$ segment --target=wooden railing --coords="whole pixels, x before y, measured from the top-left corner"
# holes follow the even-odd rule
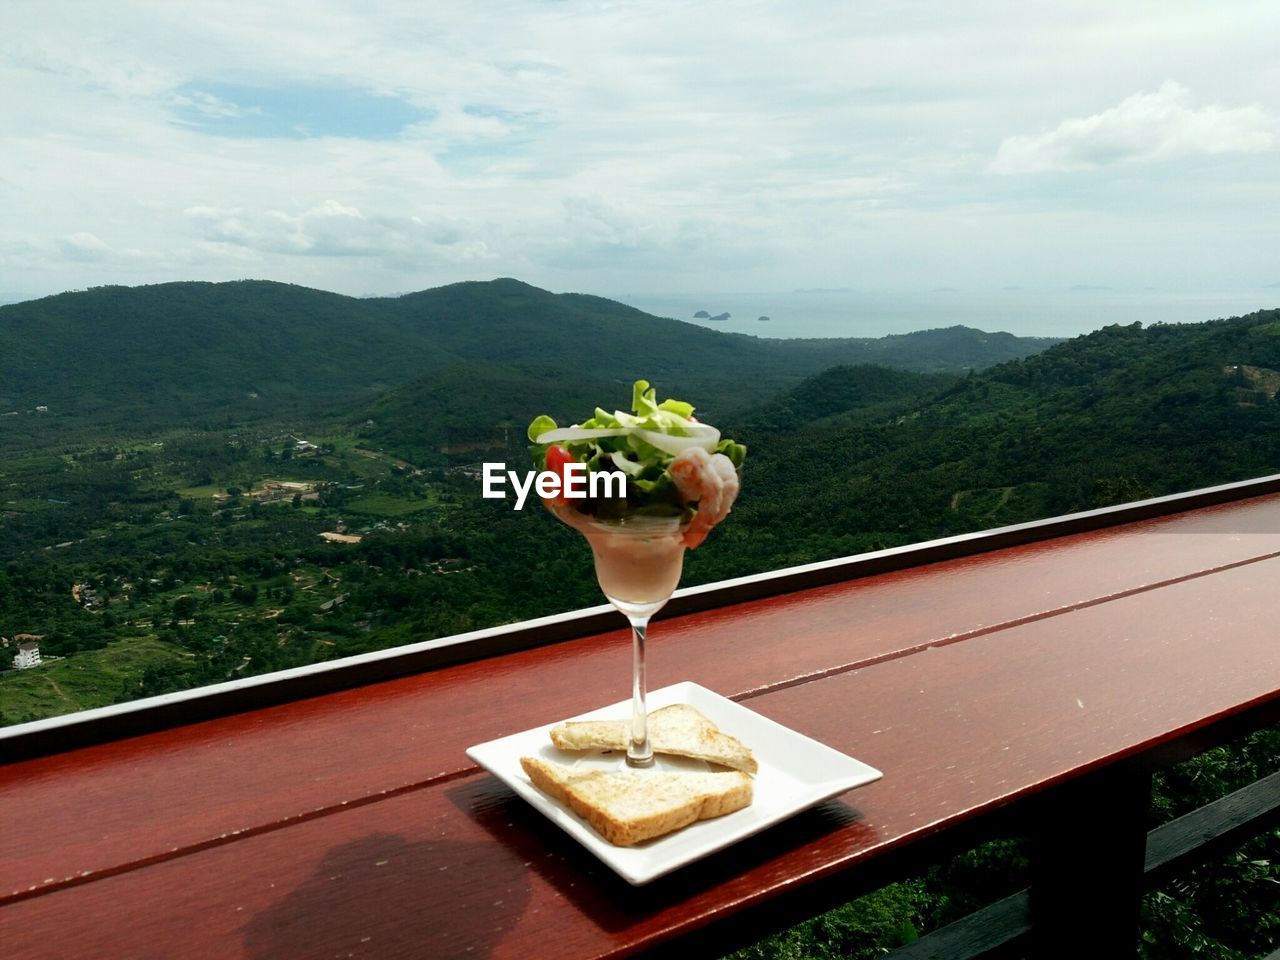
[[[1115,897],[1104,906],[1124,906],[1117,917],[1119,929],[1111,933],[1112,954],[1129,956],[1137,922],[1136,901],[1141,892],[1182,871],[1201,864],[1280,824],[1280,771],[1142,835],[1139,830],[1122,839],[1117,848],[1128,860],[1114,876],[1123,889],[1110,891]],[[1024,955],[1034,950],[1033,932],[1048,937],[1048,931],[1037,931],[1031,890],[1022,890],[890,954],[893,960],[959,960]],[[1083,931],[1090,944],[1089,955],[1103,955],[1106,943],[1076,891],[1089,890],[1088,900],[1096,900],[1104,864],[1085,860],[1086,849],[1081,849],[1057,867],[1065,872],[1051,879],[1053,885],[1068,890],[1064,899],[1056,899],[1052,889],[1042,892],[1056,915],[1068,912],[1067,923]],[[1136,868],[1132,847],[1136,836],[1144,840],[1141,868]],[[1061,952],[1073,948],[1079,937],[1063,941]],[[1069,903],[1075,913],[1062,910]]]
[[[884,771],[885,777],[644,887],[632,889],[465,757],[466,746],[625,698],[629,680],[626,634],[602,608],[3,731],[0,802],[42,828],[0,832],[0,938],[6,957],[460,956],[590,958],[670,955],[677,946],[712,957],[994,834],[1036,837],[1029,891],[910,947],[904,956],[978,956],[1003,949],[1052,956],[1129,956],[1141,883],[1194,856],[1188,836],[1208,833],[1218,845],[1275,822],[1275,777],[1146,838],[1144,804],[1151,770],[1280,718],[1280,648],[1274,638],[1280,553],[1280,478],[1272,478],[684,591],[651,635],[651,686],[691,679]]]

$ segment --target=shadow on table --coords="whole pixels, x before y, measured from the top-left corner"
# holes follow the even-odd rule
[[[446,790],[451,802],[522,860],[560,894],[607,931],[624,929],[651,915],[678,905],[691,912],[698,912],[697,899],[711,887],[726,883],[741,889],[727,891],[730,896],[745,897],[758,892],[774,878],[780,882],[793,876],[794,861],[772,874],[769,867],[781,859],[803,854],[804,848],[843,830],[842,844],[855,849],[875,842],[875,831],[863,823],[858,810],[837,799],[817,805],[755,835],[639,887],[632,886],[508,788],[492,778],[479,778]]]
[[[376,833],[329,850],[313,875],[244,925],[245,955],[258,960],[310,960],[314,958],[379,958],[404,955],[437,958],[481,958],[488,955],[522,913],[528,896],[527,889],[495,891],[485,875],[484,845],[451,841],[410,841],[396,834]]]

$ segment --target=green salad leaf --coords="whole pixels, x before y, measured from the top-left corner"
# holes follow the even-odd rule
[[[579,509],[605,518],[637,513],[664,516],[678,516],[692,508],[684,504],[668,468],[679,453],[691,446],[726,455],[737,469],[743,466],[747,447],[721,435],[716,428],[695,420],[693,404],[670,398],[658,402],[655,389],[644,379],[634,382],[630,412],[596,408],[592,416],[581,423],[561,429],[550,416],[540,415],[533,420],[528,429],[531,455],[538,470],[547,470],[547,451],[552,445],[563,447],[573,459],[586,464],[589,471],[621,471],[627,476],[626,499],[610,502],[582,501]]]
[[[541,415],[535,418],[528,429],[528,440],[536,442],[537,437],[543,433],[556,429],[556,422],[550,417],[545,415]]]

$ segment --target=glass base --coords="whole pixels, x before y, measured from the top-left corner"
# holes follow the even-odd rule
[[[605,597],[613,607],[621,612],[630,620],[646,620],[659,611],[667,603],[668,597],[652,602],[639,602],[623,600],[605,593]]]

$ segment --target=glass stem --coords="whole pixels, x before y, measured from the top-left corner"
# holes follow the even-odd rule
[[[645,654],[645,645],[648,617],[629,617],[632,629],[633,643],[633,668],[632,717],[626,763],[632,767],[648,767],[653,765],[654,759],[647,728]]]

